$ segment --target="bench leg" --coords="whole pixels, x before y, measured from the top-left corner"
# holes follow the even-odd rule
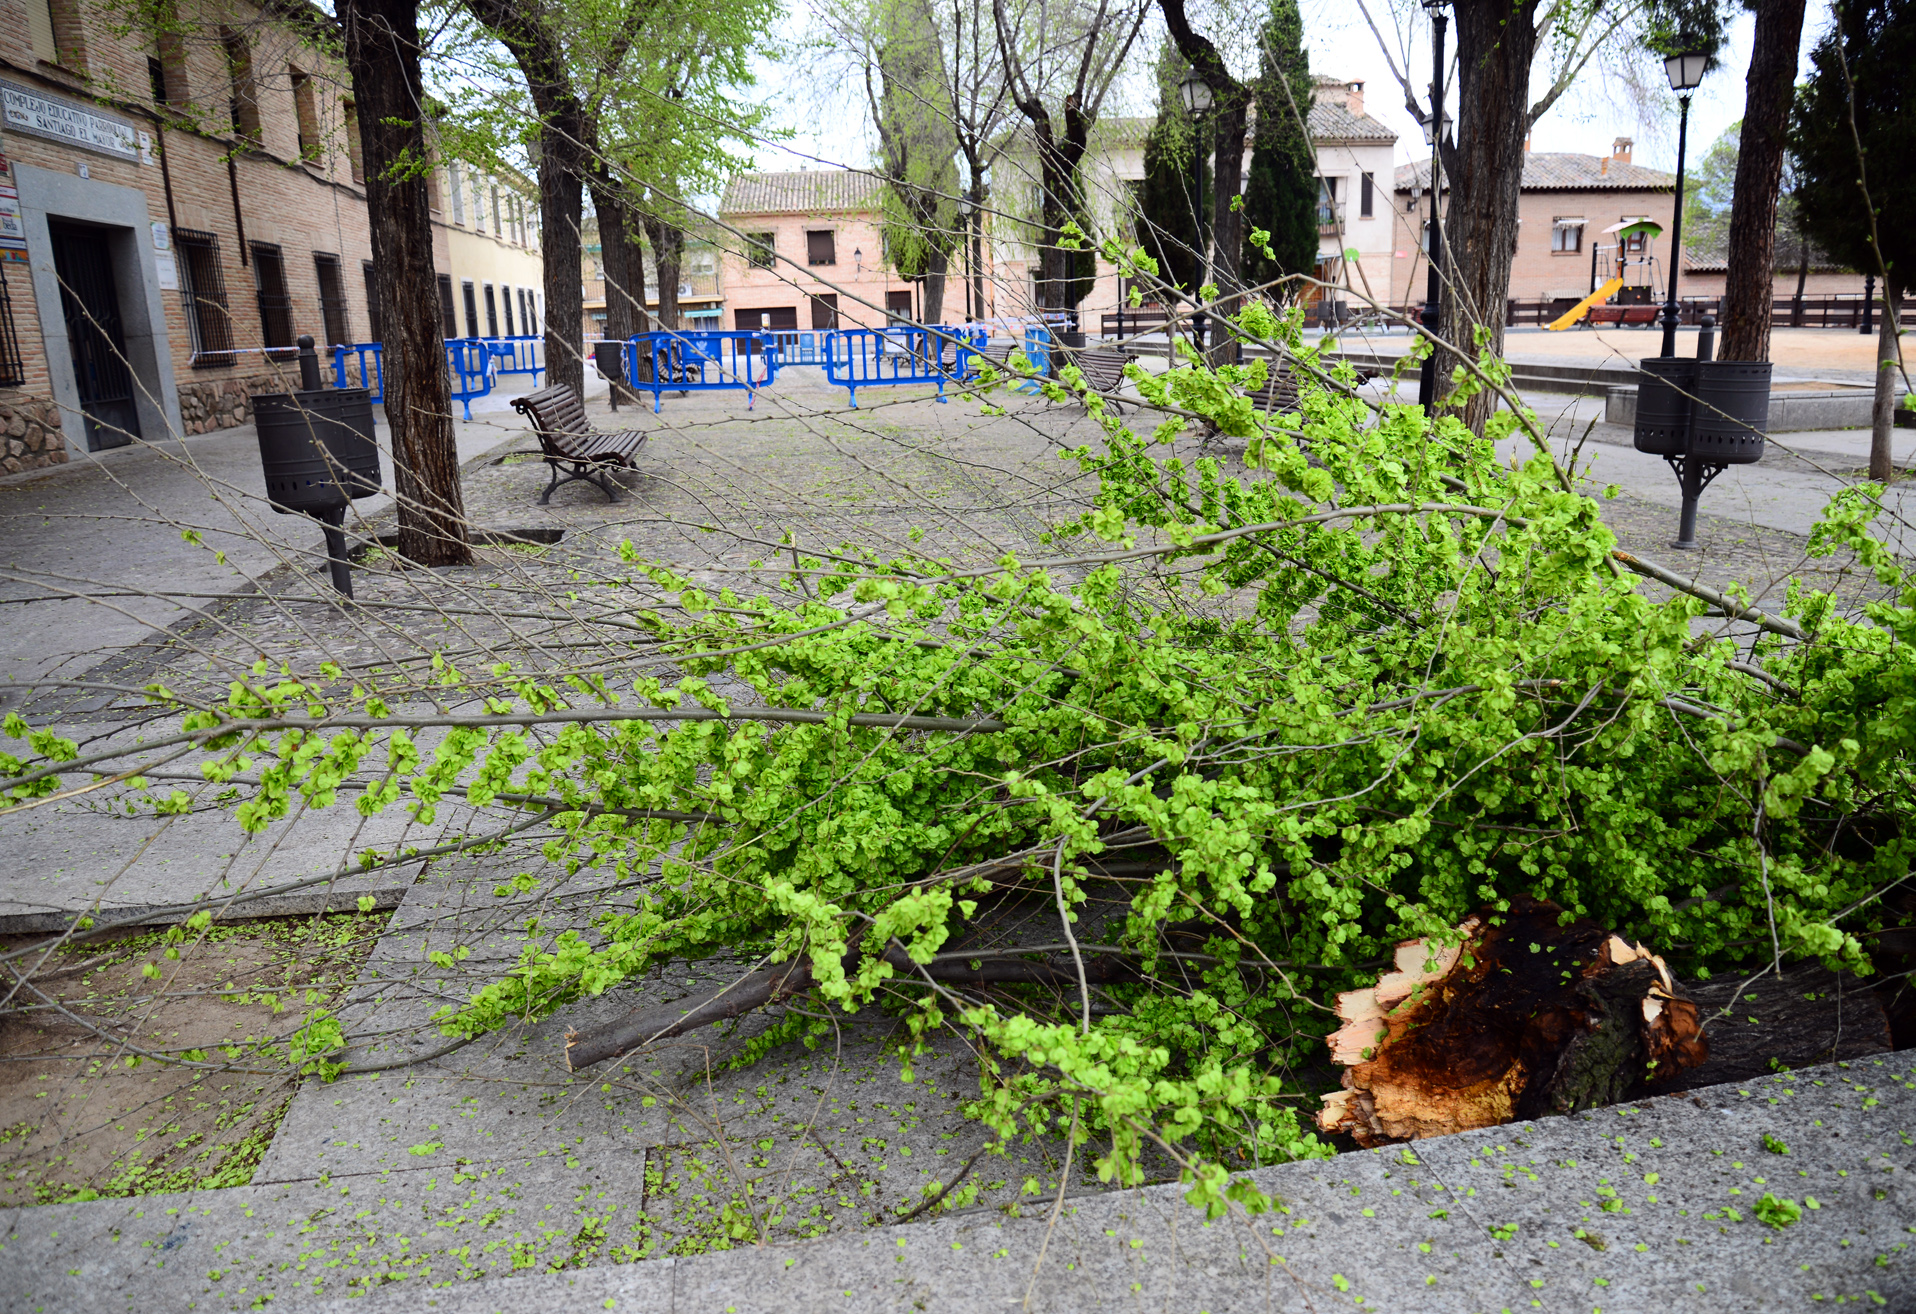
[[[620,501],[617,491],[609,483],[605,468],[597,463],[586,463],[572,462],[572,472],[561,478],[559,462],[549,460],[552,470],[552,480],[540,498],[540,505],[549,505],[551,495],[558,488],[566,484],[577,481],[590,483],[604,492],[610,503]]]

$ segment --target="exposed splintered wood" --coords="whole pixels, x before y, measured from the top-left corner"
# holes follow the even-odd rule
[[[1337,1012],[1345,1024],[1330,1040],[1333,1060],[1344,1066],[1343,1089],[1326,1098],[1318,1123],[1326,1131],[1344,1131],[1366,1146],[1453,1132],[1611,1103],[1641,1089],[1657,1089],[1681,1071],[1700,1065],[1708,1055],[1696,1004],[1681,992],[1661,959],[1586,921],[1560,925],[1561,910],[1546,902],[1520,898],[1506,914],[1482,911],[1459,925],[1457,942],[1447,946],[1416,939],[1398,946],[1395,969],[1372,987],[1340,995]]]
[[[1709,1041],[1709,1059],[1660,1089],[1679,1090],[1746,1080],[1784,1068],[1799,1068],[1886,1052],[1894,1048],[1883,1000],[1868,981],[1814,966],[1792,969],[1779,979],[1773,972],[1745,985],[1749,973],[1723,974],[1713,981],[1687,987],[1700,1010]]]

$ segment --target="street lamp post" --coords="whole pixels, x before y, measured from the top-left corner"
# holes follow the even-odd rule
[[[1443,138],[1450,120],[1445,111],[1444,70],[1447,17],[1444,7],[1446,0],[1423,0],[1424,7],[1431,17],[1433,46],[1432,109],[1424,124],[1425,134],[1431,146],[1430,192],[1431,206],[1427,252],[1427,294],[1420,320],[1428,336],[1435,337],[1440,322],[1442,241],[1441,202],[1442,187],[1441,154]],[[1427,414],[1434,403],[1436,387],[1436,357],[1434,352],[1424,359],[1420,372],[1418,401]]]
[[[1667,57],[1664,62],[1670,87],[1679,96],[1680,114],[1671,251],[1665,302],[1663,310],[1661,356],[1673,359],[1676,351],[1676,333],[1679,316],[1677,296],[1681,251],[1685,154],[1687,146],[1687,117],[1693,93],[1700,83],[1711,57],[1707,52],[1689,51]]]
[[[1202,128],[1205,117],[1213,106],[1213,90],[1200,72],[1193,67],[1179,85],[1180,101],[1193,123],[1193,205],[1196,219],[1199,284],[1197,291],[1199,309],[1194,316],[1193,325],[1199,352],[1205,351],[1206,318],[1202,308],[1202,288],[1208,261],[1208,240],[1203,182],[1205,155]]]

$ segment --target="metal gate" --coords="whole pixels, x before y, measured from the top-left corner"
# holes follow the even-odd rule
[[[105,234],[89,229],[52,226],[50,230],[68,340],[89,451],[128,445],[140,433],[132,373],[128,364],[109,245]]]

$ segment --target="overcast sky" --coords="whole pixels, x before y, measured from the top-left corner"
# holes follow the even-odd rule
[[[822,167],[800,155],[856,167],[870,163],[869,136],[862,86],[830,75],[827,88],[817,86],[822,65],[813,51],[788,60],[760,65],[761,91],[793,134],[786,151],[772,145],[758,149],[760,169]],[[1635,162],[1665,169],[1674,168],[1677,117],[1673,100],[1642,116],[1616,79],[1592,66],[1538,124],[1533,137],[1533,150],[1609,154],[1615,137],[1628,136],[1636,140]],[[1366,111],[1398,133],[1397,161],[1403,163],[1426,153],[1420,129],[1404,107],[1403,94],[1355,0],[1301,0],[1313,74],[1365,82]],[[1741,117],[1752,21],[1750,15],[1739,12],[1720,62],[1694,97],[1691,114],[1691,160]],[[1421,92],[1430,80],[1430,46],[1427,28],[1413,35],[1413,65],[1406,73]],[[1143,81],[1133,78],[1120,92],[1119,112],[1147,112]],[[1804,27],[1804,56],[1824,26],[1826,10],[1814,4]],[[1633,56],[1666,89],[1659,63],[1644,52]],[[1147,66],[1151,48],[1142,43],[1132,58],[1141,70]],[[1390,13],[1387,2],[1373,0],[1370,10],[1382,23]],[[1533,78],[1534,95],[1546,77],[1541,64]],[[804,0],[797,0],[793,18],[802,25]],[[1620,39],[1613,47],[1632,59]]]

